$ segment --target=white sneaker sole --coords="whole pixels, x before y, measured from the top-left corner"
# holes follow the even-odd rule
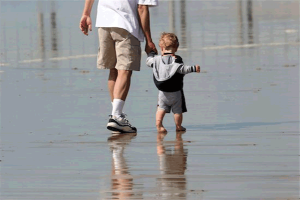
[[[127,126],[120,126],[116,123],[112,122],[109,122],[107,125],[107,129],[108,129],[112,131],[116,131],[126,133],[135,133],[136,131],[135,129],[134,131],[131,127]]]

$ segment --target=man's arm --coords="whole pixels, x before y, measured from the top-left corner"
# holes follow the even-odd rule
[[[139,3],[138,8],[138,15],[140,24],[143,31],[146,39],[146,43],[145,50],[147,54],[151,52],[150,51],[154,50],[157,54],[157,50],[155,46],[155,45],[152,40],[150,28],[150,14],[149,12],[148,5],[140,5]]]
[[[90,17],[90,15],[94,1],[95,0],[85,0],[85,4],[82,16],[80,22],[79,27],[82,32],[86,35],[88,35],[88,31],[92,31],[92,21]]]

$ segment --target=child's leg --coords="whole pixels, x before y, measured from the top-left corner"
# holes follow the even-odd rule
[[[164,127],[162,123],[163,121],[163,119],[165,115],[166,111],[162,109],[161,110],[158,106],[156,114],[156,123],[157,131],[160,132],[167,132],[167,131]]]
[[[174,119],[176,126],[176,131],[185,131],[186,129],[185,128],[181,126],[183,120],[183,116],[181,112],[181,114],[175,113],[174,115]]]

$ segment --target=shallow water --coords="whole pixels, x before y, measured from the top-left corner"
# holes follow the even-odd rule
[[[107,71],[97,70],[95,66],[98,41],[95,27],[88,37],[82,35],[77,27],[84,2],[58,1],[1,1],[0,57],[1,111],[1,190],[0,197],[5,200],[24,199],[182,199],[299,199],[299,1],[257,1],[161,1],[158,8],[151,8],[151,27],[153,40],[157,42],[161,31],[173,31],[178,35],[180,42],[179,54],[187,64],[200,64],[202,73],[187,75],[185,79],[185,92],[188,111],[184,116],[185,133],[176,133],[171,115],[166,115],[164,123],[169,132],[165,135],[157,134],[154,126],[157,91],[152,81],[151,70],[144,65],[145,54],[143,54],[141,71],[133,74],[131,89],[124,109],[129,119],[138,129],[138,133],[121,135],[111,133],[105,128],[111,108],[107,90]]]

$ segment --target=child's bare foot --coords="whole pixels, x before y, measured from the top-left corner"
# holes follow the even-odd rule
[[[157,126],[157,131],[160,133],[166,133],[168,131],[162,126]]]
[[[178,127],[177,125],[176,130],[177,131],[186,131],[186,128],[182,126],[180,126]]]

